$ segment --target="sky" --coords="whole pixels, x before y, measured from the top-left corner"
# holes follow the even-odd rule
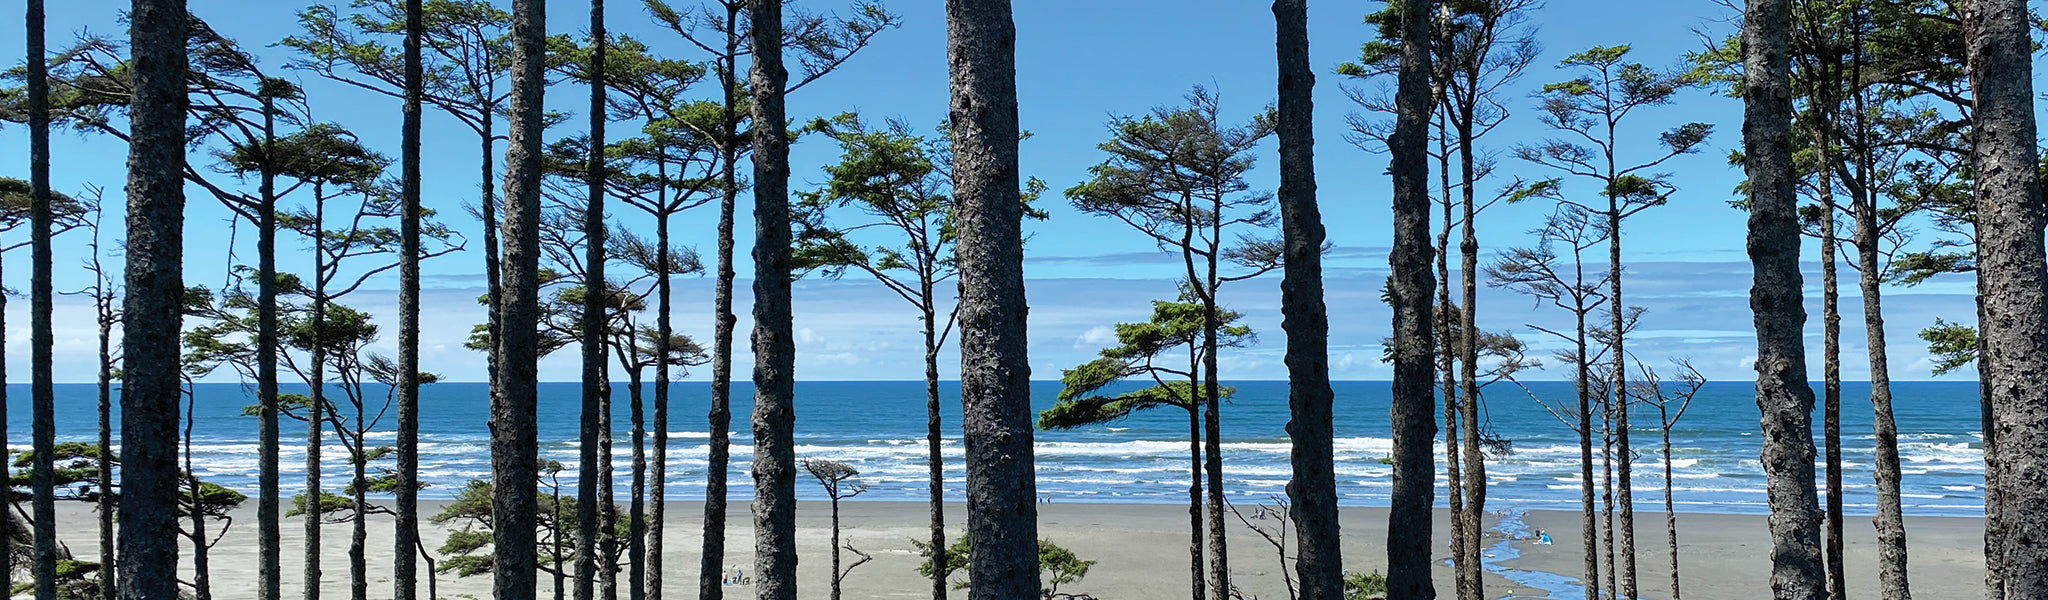
[[[1219,92],[1226,121],[1245,121],[1274,100],[1273,18],[1265,3],[1242,0],[1031,0],[1015,3],[1021,126],[1032,134],[1021,152],[1023,172],[1047,181],[1049,220],[1026,223],[1032,377],[1051,380],[1114,341],[1112,324],[1147,319],[1151,300],[1173,297],[1180,261],[1121,223],[1072,210],[1058,192],[1087,178],[1112,118],[1177,104],[1197,84]],[[1668,204],[1630,218],[1624,233],[1628,303],[1647,308],[1632,347],[1647,364],[1687,358],[1711,380],[1753,380],[1754,338],[1747,301],[1750,270],[1743,249],[1745,214],[1726,205],[1741,174],[1725,158],[1739,143],[1741,103],[1705,89],[1681,93],[1674,104],[1638,111],[1623,128],[1623,154],[1649,157],[1659,132],[1686,122],[1712,123],[1716,129],[1700,152],[1664,163],[1679,191]],[[1360,20],[1370,3],[1318,2],[1310,7],[1311,60],[1316,70],[1316,161],[1320,201],[1333,250],[1326,260],[1334,378],[1382,381],[1392,372],[1378,357],[1392,317],[1380,298],[1391,234],[1387,157],[1349,142],[1347,116],[1361,111],[1346,91],[1376,96],[1391,82],[1350,80],[1334,73],[1372,33]],[[1665,68],[1732,29],[1729,11],[1714,0],[1551,0],[1529,18],[1543,54],[1507,93],[1508,121],[1484,140],[1500,166],[1489,188],[1554,174],[1511,157],[1512,148],[1556,136],[1537,122],[1533,90],[1575,76],[1554,66],[1560,58],[1594,45],[1633,45],[1632,60]],[[484,380],[483,356],[462,347],[472,325],[483,321],[481,230],[461,207],[476,200],[480,149],[472,132],[430,109],[425,115],[425,199],[469,245],[469,250],[426,261],[422,366],[452,381]],[[903,21],[835,72],[791,96],[787,112],[795,120],[848,112],[928,126],[944,121],[948,99],[943,2],[898,0],[887,4]],[[796,283],[797,377],[807,380],[921,379],[921,335],[911,306],[856,272],[836,281],[810,277]],[[267,70],[302,83],[316,118],[349,127],[374,148],[397,155],[398,102],[285,67],[292,51],[272,44],[298,30],[295,3],[191,0],[191,12],[256,53]],[[1885,288],[1886,328],[1895,380],[1929,379],[1925,347],[1913,334],[1938,318],[1970,322],[1974,311],[1970,279],[1955,277],[1912,288]],[[1261,334],[1260,344],[1222,356],[1222,376],[1234,380],[1284,378],[1277,274],[1226,285],[1221,298]],[[232,223],[218,203],[196,188],[188,190],[187,283],[220,287],[230,263],[253,263],[254,231]],[[106,186],[110,224],[118,224],[125,146],[102,135],[62,132],[55,135],[53,186],[71,195]],[[1505,290],[1486,288],[1480,293],[1479,325],[1523,337],[1540,361],[1563,345],[1530,327],[1569,327],[1569,315]],[[95,331],[87,298],[59,296],[56,371],[59,381],[91,381]],[[124,36],[119,14],[126,1],[76,0],[52,6],[50,28],[53,48],[84,33]],[[1483,258],[1528,243],[1549,207],[1532,203],[1491,208],[1478,219]],[[704,57],[650,21],[639,2],[610,2],[609,29],[640,38],[657,54],[695,61]],[[676,327],[708,345],[712,280],[705,275],[677,278]],[[744,195],[737,244],[739,341],[734,373],[746,377],[751,231]],[[792,149],[792,190],[816,189],[838,150],[829,140],[805,138]],[[1861,309],[1850,280],[1843,297],[1844,378],[1866,379]],[[16,297],[7,306],[6,361],[11,379],[26,381],[29,356],[27,300]],[[396,277],[376,276],[343,302],[369,312],[395,333]],[[676,239],[711,256],[715,206],[680,215]],[[59,289],[83,287],[84,236],[77,233],[58,241]],[[26,176],[25,129],[0,127],[0,175]],[[1808,263],[1809,358],[1819,378],[1819,263]],[[588,23],[585,3],[557,1],[550,8],[550,33],[580,33]],[[1277,188],[1275,142],[1267,141],[1247,179],[1256,191]],[[549,106],[572,114],[588,106],[585,88],[558,85],[549,90]],[[543,360],[542,380],[576,380],[580,371],[573,351]],[[25,291],[30,257],[23,249],[6,255],[6,288]],[[19,65],[23,59],[18,30],[0,34],[0,64]],[[549,139],[582,133],[580,117],[549,131]],[[802,0],[808,11],[844,9],[842,2]],[[1526,377],[1563,380],[1568,371],[1553,367]],[[957,373],[957,351],[947,349],[941,373]],[[1566,193],[1589,194],[1593,186],[1567,179]],[[0,13],[17,14],[21,1],[3,0]],[[305,268],[302,257],[285,257],[281,268]],[[392,353],[393,332],[372,347]],[[280,250],[302,250],[304,245],[281,237]]]

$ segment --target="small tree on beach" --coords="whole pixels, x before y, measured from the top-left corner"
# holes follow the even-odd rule
[[[867,490],[867,485],[853,480],[860,472],[847,463],[822,459],[804,459],[800,466],[815,478],[830,499],[831,511],[831,540],[830,599],[839,600],[842,596],[842,584],[846,576],[854,569],[870,561],[871,555],[841,541],[841,522],[840,501],[860,495]],[[849,551],[860,557],[858,561],[842,567],[841,549]]]

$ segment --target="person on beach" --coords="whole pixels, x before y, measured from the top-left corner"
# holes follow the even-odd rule
[[[1538,529],[1536,532],[1537,544],[1542,545],[1549,545],[1553,543],[1552,538],[1543,529]]]

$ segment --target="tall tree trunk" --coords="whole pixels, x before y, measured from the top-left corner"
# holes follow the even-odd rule
[[[1286,428],[1290,438],[1291,477],[1287,487],[1291,513],[1299,542],[1295,568],[1303,600],[1339,600],[1342,596],[1342,565],[1334,467],[1333,393],[1330,382],[1328,351],[1329,322],[1324,298],[1321,253],[1325,232],[1317,200],[1313,161],[1313,107],[1314,69],[1310,66],[1306,0],[1275,0],[1272,9],[1276,19],[1276,46],[1279,68],[1277,129],[1281,156],[1281,180],[1278,196],[1284,245],[1282,288],[1283,327],[1287,336],[1285,360],[1288,367],[1290,418]]]
[[[511,125],[506,161],[502,295],[498,299],[498,361],[490,419],[494,489],[493,494],[493,596],[498,600],[533,600],[535,593],[537,558],[536,535],[537,488],[526,484],[537,476],[537,349],[540,193],[545,37],[545,3],[541,0],[513,0]]]
[[[116,320],[113,312],[111,292],[99,261],[98,228],[95,224],[94,263],[96,304],[99,312],[98,383],[98,404],[99,430],[97,463],[100,487],[97,503],[99,524],[100,600],[116,600],[118,588],[115,531],[116,494],[111,493],[113,481],[112,396],[113,362],[111,350],[111,329]],[[273,531],[278,527],[274,505],[269,522]],[[277,570],[274,562],[271,577],[275,578]]]
[[[755,403],[753,418],[755,453],[753,458],[756,592],[759,600],[793,600],[797,597],[795,518],[794,398],[793,389],[794,349],[792,326],[790,272],[791,221],[787,188],[789,176],[787,131],[784,125],[784,97],[787,74],[782,61],[783,11],[781,0],[754,0],[749,9],[750,26],[749,43],[753,59],[748,82],[753,95],[752,118],[755,233],[754,328],[753,332]]]
[[[618,506],[613,500],[616,496],[615,484],[614,443],[613,404],[611,400],[609,373],[601,370],[599,381],[600,391],[599,434],[598,443],[600,455],[596,497],[598,511],[597,550],[601,563],[598,568],[597,597],[603,600],[617,600],[617,562],[619,555],[617,530]]]
[[[1023,272],[1015,46],[1016,34],[1010,0],[946,0],[951,101],[949,113],[955,156],[953,183],[958,236],[959,310],[964,443],[967,480],[970,600],[1028,599],[1039,595],[1033,437],[1026,321],[1027,305]]]
[[[598,577],[597,539],[600,534],[600,506],[610,502],[609,496],[600,496],[601,461],[610,461],[599,441],[607,432],[603,431],[604,391],[603,379],[607,368],[604,346],[609,333],[608,310],[609,287],[604,278],[605,270],[604,190],[605,63],[606,46],[602,0],[593,0],[589,6],[592,47],[589,89],[589,141],[586,162],[587,203],[584,213],[585,258],[584,289],[580,338],[582,377],[579,447],[575,600],[592,600]]]
[[[1461,540],[1467,560],[1457,566],[1461,570],[1459,596],[1471,600],[1484,600],[1484,583],[1481,577],[1481,539],[1484,531],[1480,517],[1485,514],[1486,468],[1480,445],[1479,390],[1477,368],[1480,333],[1476,324],[1478,252],[1475,224],[1476,215],[1475,190],[1479,177],[1475,166],[1474,133],[1469,118],[1461,118],[1457,124],[1463,214],[1460,245],[1462,306],[1458,314],[1462,419],[1466,425],[1463,433],[1464,491],[1465,511],[1454,517],[1462,521],[1465,539]]]
[[[646,430],[642,372],[636,364],[628,370],[632,448],[628,519],[627,557],[628,565],[628,600],[644,600],[646,579],[646,503],[647,481]],[[664,353],[660,360],[667,360]]]
[[[182,271],[185,145],[187,12],[183,0],[134,0],[129,16],[134,94],[130,108],[131,140],[128,162],[128,194],[123,339],[122,450],[120,525],[120,597],[127,600],[158,600],[176,597],[179,554],[175,522],[179,477],[176,452],[180,374],[180,307],[184,292]]]
[[[1668,559],[1672,600],[1681,600],[1679,545],[1673,494],[1674,490],[1673,482],[1672,447],[1670,434],[1673,420],[1668,417],[1666,405],[1659,403],[1660,421],[1663,425],[1660,429],[1664,459],[1664,496]]]
[[[651,506],[648,522],[650,537],[647,542],[647,573],[645,581],[648,600],[659,600],[663,597],[664,573],[662,556],[665,550],[665,533],[667,458],[669,416],[670,366],[665,358],[656,362],[656,384],[654,388],[653,458],[649,476],[653,485],[648,494]],[[667,340],[672,338],[671,316],[671,286],[666,253],[664,253],[664,270],[657,282],[657,330],[662,339]],[[657,239],[662,248],[669,248],[669,215],[665,212],[657,217]]]
[[[420,262],[422,205],[421,200],[421,104],[424,85],[422,43],[424,25],[422,0],[406,0],[404,56],[405,96],[402,109],[402,182],[398,362],[396,400],[398,407],[396,441],[397,457],[396,528],[393,547],[393,600],[414,600],[417,596],[418,573],[417,566],[421,543],[418,510],[419,430]]]
[[[1433,478],[1432,440],[1435,433],[1432,385],[1435,347],[1431,290],[1435,285],[1430,267],[1433,251],[1429,244],[1426,133],[1432,102],[1429,92],[1431,68],[1429,2],[1425,0],[1402,0],[1401,56],[1396,96],[1397,120],[1389,145],[1392,158],[1394,233],[1389,290],[1393,305],[1394,375],[1391,416],[1394,448],[1392,507],[1389,515],[1387,584],[1389,600],[1433,600],[1436,591],[1430,578]]]
[[[1815,145],[1821,155],[1816,170],[1821,222],[1821,243],[1823,334],[1823,435],[1826,499],[1823,537],[1825,548],[1823,555],[1827,572],[1830,598],[1845,599],[1847,587],[1844,560],[1844,521],[1843,452],[1840,421],[1841,387],[1841,342],[1837,248],[1839,242],[1834,215],[1833,180],[1830,173],[1833,164],[1831,131],[1834,126],[1834,111],[1824,111],[1816,118]]]
[[[1583,542],[1582,584],[1586,593],[1586,600],[1598,600],[1601,596],[1602,585],[1597,538],[1600,529],[1596,514],[1596,488],[1593,470],[1592,374],[1588,363],[1590,347],[1588,337],[1587,315],[1590,311],[1584,300],[1580,298],[1574,311],[1576,321],[1575,344],[1578,359],[1575,363],[1575,387],[1578,403],[1577,409],[1581,472],[1581,535]],[[1578,271],[1577,281],[1583,282],[1583,261],[1575,261],[1574,269]]]
[[[1628,307],[1623,300],[1622,233],[1623,212],[1614,190],[1610,188],[1608,192],[1609,305],[1612,337],[1611,396],[1613,402],[1615,457],[1619,516],[1620,592],[1624,598],[1638,598],[1637,572],[1634,523],[1632,472],[1633,453],[1630,437],[1629,399],[1627,395],[1628,371],[1625,343]],[[1607,168],[1612,178],[1615,171],[1613,157],[1609,151]],[[1609,139],[1614,138],[1610,126]]]
[[[1190,539],[1189,543],[1191,599],[1202,600],[1206,598],[1206,583],[1204,563],[1204,527],[1202,507],[1203,479],[1202,475],[1201,412],[1199,404],[1190,399],[1188,410],[1188,433],[1190,462],[1189,505]]]
[[[1440,101],[1438,106],[1445,110],[1435,116],[1438,176],[1441,199],[1438,204],[1442,221],[1435,239],[1434,256],[1438,312],[1434,316],[1437,339],[1437,375],[1443,410],[1441,417],[1446,481],[1445,489],[1449,515],[1451,562],[1454,577],[1453,597],[1464,600],[1465,576],[1464,565],[1471,561],[1466,541],[1462,448],[1459,442],[1459,395],[1457,365],[1462,356],[1452,322],[1457,309],[1451,294],[1451,277],[1449,267],[1449,242],[1454,220],[1453,211],[1455,204],[1450,176],[1450,147],[1446,124],[1449,109]],[[1433,95],[1442,97],[1442,87],[1440,83]]]
[[[730,392],[733,334],[737,320],[732,308],[734,278],[734,224],[739,185],[736,171],[739,153],[740,133],[737,127],[740,121],[736,58],[741,40],[737,25],[743,3],[726,1],[724,53],[719,60],[718,74],[723,98],[720,123],[725,135],[719,148],[721,192],[720,212],[717,228],[717,270],[714,294],[714,336],[710,408],[707,415],[709,431],[707,480],[699,574],[699,600],[722,600],[729,468]]]
[[[1972,157],[1979,224],[1979,296],[1984,299],[1985,320],[1980,323],[1986,352],[1980,365],[1990,376],[1998,464],[1987,472],[1987,488],[1997,488],[1999,532],[1986,546],[1987,554],[1995,554],[2005,598],[2048,598],[2048,467],[2042,464],[2048,455],[2048,347],[2048,264],[2044,264],[2042,200],[2038,173],[2029,9],[2023,0],[1975,0],[1966,6],[1964,21],[1972,87],[1976,95],[1976,143]]]
[[[182,440],[184,466],[181,474],[187,486],[188,508],[191,521],[190,539],[193,545],[191,552],[194,576],[193,581],[193,597],[197,600],[211,600],[212,596],[208,532],[206,526],[206,513],[202,510],[203,494],[202,482],[193,475],[192,446],[192,429],[195,422],[196,396],[187,394],[182,396],[187,399]]]
[[[1602,532],[1601,546],[1606,570],[1606,587],[1611,595],[1618,595],[1621,588],[1619,584],[1620,569],[1617,564],[1616,549],[1616,522],[1615,515],[1616,501],[1614,489],[1614,417],[1612,395],[1608,393],[1600,396],[1602,419],[1601,423],[1602,433],[1601,461],[1602,469],[1601,489],[1602,511],[1600,517]]]
[[[1809,600],[1826,597],[1825,571],[1820,555],[1818,500],[1814,484],[1812,425],[1813,396],[1807,378],[1802,329],[1805,320],[1798,251],[1800,238],[1790,141],[1792,111],[1789,56],[1790,0],[1748,0],[1742,33],[1745,167],[1749,180],[1750,209],[1747,248],[1756,273],[1750,299],[1758,332],[1757,394],[1764,437],[1761,459],[1767,478],[1773,569],[1770,582],[1776,599]]]
[[[830,539],[831,555],[829,600],[842,600],[842,587],[841,566],[842,560],[841,549],[840,506],[836,491],[832,491],[830,502],[831,535]]]
[[[367,450],[364,439],[367,434],[364,403],[361,397],[355,397],[356,412],[353,435],[355,443],[351,451],[352,475],[350,489],[352,534],[349,555],[351,573],[350,586],[352,600],[367,600],[368,581],[366,548],[367,542]]]
[[[327,358],[325,320],[327,297],[325,291],[326,255],[324,229],[324,187],[316,182],[314,189],[314,207],[313,292],[311,328],[314,333],[310,349],[312,372],[310,380],[305,458],[306,484],[301,505],[304,536],[302,583],[304,600],[319,600],[322,587],[321,552],[322,489],[321,478],[322,443],[324,436],[324,412],[328,407],[324,394],[325,386],[324,377]]]
[[[924,335],[927,412],[927,438],[929,485],[929,543],[932,550],[932,559],[937,566],[947,564],[944,522],[944,463],[941,443],[942,439],[939,359],[940,343],[937,337],[936,311],[933,303],[936,296],[931,276],[927,273],[921,280],[922,316]],[[935,568],[931,579],[933,600],[945,600],[948,594],[948,585],[943,571]],[[838,572],[835,566],[835,582]]]
[[[1214,600],[1230,600],[1235,589],[1231,583],[1228,563],[1227,524],[1224,519],[1226,499],[1223,491],[1222,450],[1220,431],[1220,391],[1218,356],[1218,301],[1216,295],[1220,288],[1217,264],[1222,252],[1217,243],[1222,239],[1221,220],[1210,224],[1210,246],[1207,256],[1207,270],[1202,298],[1204,306],[1202,344],[1205,349],[1202,362],[1203,395],[1205,404],[1206,456],[1208,483],[1208,498],[1209,556],[1212,581],[1210,592]],[[1211,207],[1211,214],[1222,214],[1221,201]]]
[[[1879,250],[1882,234],[1879,229],[1875,195],[1866,183],[1858,194],[1855,215],[1855,242],[1860,274],[1859,289],[1862,299],[1870,370],[1874,436],[1873,459],[1878,499],[1878,510],[1875,520],[1879,549],[1880,597],[1886,600],[1911,600],[1907,568],[1908,557],[1901,502],[1901,472],[1882,307]],[[1869,153],[1868,128],[1863,122],[1866,113],[1864,91],[1859,87],[1854,98],[1857,116],[1857,175],[1864,183],[1870,180],[1871,161]],[[1861,64],[1861,43],[1857,62]]]
[[[32,438],[33,450],[31,482],[34,520],[35,592],[36,600],[55,600],[57,551],[54,479],[55,410],[52,364],[54,360],[53,301],[51,238],[53,226],[52,196],[50,188],[50,107],[45,41],[45,17],[43,0],[28,0],[26,12],[30,155],[30,180],[33,266],[31,279],[32,363]]]

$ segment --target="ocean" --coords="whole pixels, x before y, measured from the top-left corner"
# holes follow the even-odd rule
[[[908,382],[804,382],[797,384],[797,456],[844,461],[859,469],[864,499],[921,500],[926,498],[924,383]],[[1037,490],[1046,502],[1185,503],[1189,475],[1186,413],[1168,406],[1102,426],[1036,433]],[[1908,515],[1981,516],[1983,471],[1977,388],[1975,382],[1907,382],[1893,384],[1904,476],[1903,501]],[[1765,513],[1754,388],[1748,382],[1708,383],[1672,431],[1672,497],[1680,512]],[[1486,388],[1486,420],[1494,435],[1511,442],[1511,453],[1488,456],[1489,508],[1578,509],[1577,436],[1536,401],[1563,402],[1574,399],[1570,383],[1543,382],[1526,391],[1505,383]],[[1286,382],[1235,382],[1236,394],[1222,409],[1226,492],[1239,503],[1262,503],[1282,494],[1289,475]],[[438,383],[423,387],[421,428],[423,498],[447,498],[470,479],[489,477],[486,384]],[[1384,507],[1390,490],[1389,383],[1336,382],[1336,450],[1340,503]],[[257,465],[256,419],[241,413],[254,400],[252,387],[229,382],[196,385],[192,437],[194,469],[201,478],[254,495]],[[671,500],[701,500],[706,466],[708,383],[697,381],[672,383],[668,492]],[[1844,503],[1851,514],[1871,514],[1875,510],[1868,384],[1843,385]],[[578,383],[546,383],[539,388],[541,453],[567,466],[559,479],[565,490],[574,490],[580,387]],[[1666,484],[1654,406],[1635,410],[1635,497],[1639,510],[1661,510]],[[96,392],[92,384],[61,384],[56,389],[58,440],[93,440],[96,435]],[[734,383],[731,497],[751,496],[751,385]],[[948,499],[964,500],[956,382],[943,384]],[[286,495],[297,492],[303,479],[305,425],[288,419],[283,425],[282,472]],[[626,494],[631,458],[629,407],[624,384],[616,387],[615,417],[618,494]],[[28,385],[8,385],[9,442],[24,450],[30,426]],[[338,491],[348,480],[345,452],[329,432],[323,468],[328,491]],[[370,444],[391,444],[395,408],[378,420],[373,405]],[[1034,407],[1052,405],[1059,383],[1033,382]],[[801,498],[824,498],[821,489],[805,475],[797,482]],[[305,386],[283,386],[285,393],[304,392]],[[646,396],[651,427],[652,392]]]

